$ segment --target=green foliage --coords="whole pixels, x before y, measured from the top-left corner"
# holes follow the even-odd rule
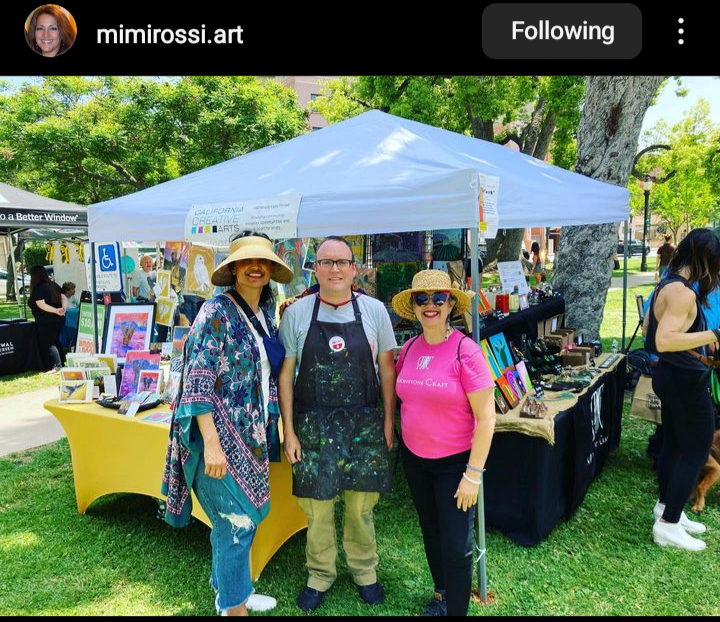
[[[672,148],[668,151],[649,152],[640,159],[637,167],[640,171],[660,178],[675,170],[675,175],[665,183],[654,184],[649,195],[650,210],[660,217],[667,228],[677,241],[681,231],[685,233],[693,228],[704,226],[717,219],[720,212],[720,187],[717,183],[717,156],[719,128],[710,120],[710,109],[706,100],[700,99],[697,105],[690,110],[682,120],[671,128],[662,120],[645,137],[652,144],[667,144]],[[644,194],[636,178],[631,177],[628,183],[633,213],[642,214],[644,206]]]
[[[46,250],[44,244],[31,242],[26,245],[23,251],[23,259],[25,266],[26,273],[29,273],[30,269],[35,266],[43,266],[48,264],[46,257]]]
[[[134,77],[120,78],[49,77],[12,95],[0,95],[0,173],[6,181],[46,196],[83,204],[98,202],[151,186],[272,144],[292,138],[305,131],[305,114],[297,103],[296,93],[272,80],[262,81],[253,77],[201,77],[166,80]]]

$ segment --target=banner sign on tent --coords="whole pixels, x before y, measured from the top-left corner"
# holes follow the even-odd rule
[[[0,226],[36,226],[40,225],[71,226],[76,225],[87,226],[87,214],[84,212],[58,211],[48,210],[44,211],[33,209],[0,207]]]
[[[195,243],[203,243],[218,246],[228,246],[231,239],[237,234],[247,229],[265,233],[272,239],[297,238],[297,220],[301,194],[290,194],[269,198],[241,202],[192,205],[185,220],[185,240]]]
[[[122,292],[122,266],[120,248],[119,242],[111,242],[109,243],[96,243],[95,248],[96,274],[96,291],[109,293]],[[90,244],[85,244],[85,251],[87,277],[88,287],[92,287],[91,253],[90,248]]]
[[[498,199],[500,178],[479,173],[479,184],[480,188],[479,195],[479,232],[482,237],[492,239],[496,237],[499,222],[498,207]]]

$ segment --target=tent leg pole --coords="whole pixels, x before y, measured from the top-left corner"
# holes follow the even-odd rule
[[[478,248],[479,240],[478,227],[472,228],[471,237],[470,270],[474,290],[478,291],[482,289],[482,285],[479,281],[478,262]],[[478,298],[473,297],[471,306],[472,312],[472,337],[476,344],[479,340],[479,313]]]
[[[97,318],[97,293],[96,289],[97,285],[96,280],[96,249],[95,244],[93,241],[90,245],[91,259],[90,257],[91,267],[91,288],[92,304],[93,320],[92,324],[93,328],[93,341],[95,349],[95,354],[99,353]]]
[[[7,237],[10,249],[10,260],[12,263],[12,270],[8,265],[8,274],[14,280],[13,284],[15,293],[18,310],[18,316],[22,316],[21,305],[21,297],[19,294],[17,286],[17,279],[15,259],[15,248],[12,237],[12,233],[8,233]],[[23,285],[24,287],[24,280],[22,280]]]
[[[626,326],[627,304],[627,280],[628,258],[628,246],[629,240],[628,221],[623,221],[624,234],[623,257],[623,290],[622,313],[622,329],[621,348],[624,352],[625,346]]]

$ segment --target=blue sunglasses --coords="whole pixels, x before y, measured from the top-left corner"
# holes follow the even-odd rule
[[[449,292],[443,291],[438,291],[431,294],[424,292],[413,293],[412,296],[414,303],[419,306],[426,306],[431,300],[435,306],[441,306],[449,300],[451,296]]]

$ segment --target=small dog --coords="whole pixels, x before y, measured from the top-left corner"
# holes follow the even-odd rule
[[[720,430],[716,430],[714,434],[710,454],[705,465],[702,470],[693,494],[693,498],[695,502],[692,508],[693,512],[698,513],[704,509],[705,505],[705,497],[711,487],[720,480]]]

